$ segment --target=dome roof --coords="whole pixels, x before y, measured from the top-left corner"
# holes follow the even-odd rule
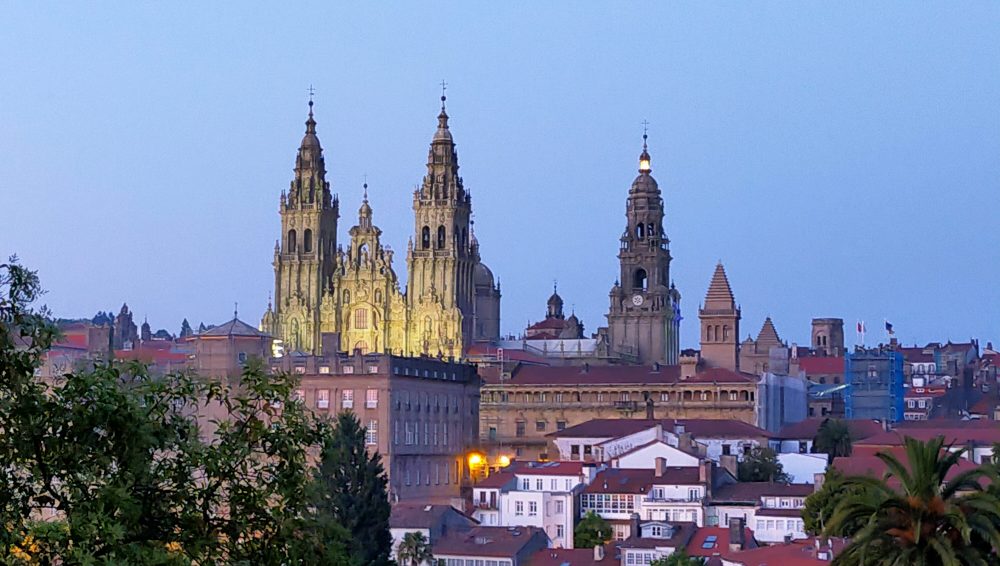
[[[474,268],[474,284],[477,286],[488,286],[492,287],[494,284],[494,277],[490,269],[484,263],[477,263]]]
[[[655,179],[649,174],[644,172],[639,174],[632,183],[632,192],[658,192],[658,185]]]

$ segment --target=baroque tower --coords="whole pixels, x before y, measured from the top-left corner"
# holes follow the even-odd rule
[[[316,133],[316,122],[313,115],[313,102],[310,98],[306,131],[297,153],[293,179],[287,192],[282,191],[279,206],[282,229],[281,239],[275,245],[273,265],[275,276],[274,311],[265,313],[263,325],[265,331],[284,340],[286,350],[314,353],[319,352],[321,327],[320,308],[326,290],[331,286],[337,242],[337,222],[339,215],[339,203],[325,178],[326,172],[322,148]]]
[[[442,95],[438,126],[431,143],[427,163],[427,172],[420,187],[413,193],[413,207],[415,218],[415,233],[409,243],[407,256],[408,274],[407,300],[410,311],[409,341],[410,350],[417,353],[461,357],[475,327],[476,287],[476,267],[479,263],[478,248],[470,239],[472,209],[470,197],[459,174],[458,159],[445,108],[446,97]]]
[[[626,210],[627,226],[620,239],[620,275],[610,293],[610,308],[608,316],[610,347],[615,354],[625,360],[640,363],[660,363],[674,365],[678,363],[679,349],[680,295],[670,280],[669,266],[671,259],[668,239],[663,229],[664,205],[657,182],[651,175],[651,161],[644,133],[642,151],[639,161],[639,173],[633,182],[628,195]]]
[[[723,264],[718,262],[708,289],[703,307],[699,311],[701,331],[701,356],[707,366],[728,369],[734,371],[739,370],[738,348],[739,324],[741,317],[740,309],[736,304]]]

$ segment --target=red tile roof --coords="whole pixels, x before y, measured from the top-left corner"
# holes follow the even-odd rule
[[[720,556],[727,559],[737,551],[732,552],[729,550],[730,532],[728,527],[703,527],[698,529],[688,543],[686,549],[686,555],[694,557],[707,557]],[[745,526],[744,531],[744,549],[757,548],[752,530]],[[715,536],[714,544],[705,543],[709,536]],[[704,548],[707,544],[710,548]]]
[[[885,432],[855,443],[855,450],[862,448],[874,448],[898,446],[903,446],[906,435],[922,441],[927,441],[942,435],[946,444],[961,446],[971,443],[978,445],[990,445],[1000,442],[1000,426],[975,426],[956,428],[946,427],[947,420],[935,427],[933,425],[936,421],[925,421],[929,423],[931,428],[911,427]]]
[[[769,438],[770,434],[765,430],[738,420],[719,419],[594,419],[575,426],[548,434],[549,437],[566,438],[590,437],[597,438],[614,438],[631,434],[654,427],[658,424],[662,425],[664,431],[673,432],[677,425],[683,425],[686,432],[691,434],[694,438]]]
[[[835,458],[832,467],[846,476],[864,476],[882,478],[887,470],[885,463],[879,458],[873,454],[865,454]],[[976,464],[968,460],[962,459],[949,471],[945,479],[950,479],[962,472],[977,468]],[[881,449],[882,452],[890,453],[905,464],[907,460],[902,448],[894,448],[892,449]],[[897,486],[899,481],[894,478],[889,485]]]
[[[700,485],[699,476],[700,471],[698,467],[668,467],[664,471],[662,476],[656,476],[655,470],[637,469],[609,468],[597,474],[592,482],[584,489],[583,493],[641,494],[648,493],[652,485]]]
[[[845,362],[843,357],[829,357],[817,356],[815,357],[806,357],[798,359],[799,367],[807,376],[812,375],[844,374],[845,370]]]
[[[547,540],[543,530],[536,527],[485,527],[481,526],[466,530],[450,530],[433,543],[433,552],[436,557],[447,555],[453,556],[494,557],[513,558],[538,537],[543,540]]]
[[[628,384],[662,383],[667,384],[701,383],[724,384],[751,384],[756,382],[756,377],[751,374],[736,372],[721,368],[710,368],[686,379],[681,379],[680,366],[660,366],[656,369],[652,366],[625,365],[589,366],[552,366],[522,365],[515,369],[511,379],[505,383],[513,385],[531,385]]]
[[[823,560],[817,558],[816,537],[796,540],[786,544],[780,544],[741,551],[733,554],[727,560],[748,566],[830,566],[831,559]],[[847,539],[831,538],[828,543],[820,542],[820,551],[827,551],[832,547],[834,557],[844,549],[848,543]]]
[[[533,554],[527,561],[527,566],[609,566],[618,563],[614,556],[615,549],[608,544],[604,549],[604,558],[598,561],[594,561],[594,550],[590,548],[566,549],[543,549]]]
[[[829,419],[826,417],[816,417],[785,426],[773,438],[811,440],[815,438],[822,423]],[[854,440],[861,440],[884,432],[883,426],[879,421],[865,419],[849,420],[842,421],[846,423]]]
[[[806,497],[814,492],[813,484],[785,484],[770,482],[738,482],[738,483],[726,485],[716,488],[711,498],[713,503],[738,502],[754,503],[759,502],[761,498],[769,496],[780,497]]]

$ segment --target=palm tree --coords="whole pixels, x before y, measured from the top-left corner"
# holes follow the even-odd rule
[[[852,439],[850,429],[846,422],[838,419],[826,419],[819,427],[814,443],[814,451],[828,454],[828,463],[832,463],[834,458],[842,456],[850,456],[852,451]]]
[[[947,474],[960,462],[965,449],[951,451],[941,436],[926,442],[907,437],[904,442],[907,464],[903,463],[892,454],[882,453],[876,454],[888,467],[884,478],[852,477],[844,479],[846,484],[857,489],[838,504],[825,530],[828,535],[852,537],[852,541],[835,560],[834,565],[890,566],[909,564],[955,566],[993,564],[996,551],[1000,546],[1000,499],[986,491],[980,480],[991,473],[986,467],[980,467],[958,473],[946,481]]]
[[[409,532],[405,534],[397,550],[397,559],[400,565],[405,566],[419,566],[432,563],[434,559],[429,542],[420,531],[416,532]]]

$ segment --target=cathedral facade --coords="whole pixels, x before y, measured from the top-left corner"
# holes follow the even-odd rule
[[[500,288],[488,267],[480,261],[479,245],[473,230],[471,198],[459,174],[458,159],[442,95],[442,106],[428,155],[427,172],[420,187],[413,193],[414,231],[407,248],[407,286],[401,286],[393,267],[393,250],[381,242],[381,231],[373,222],[373,212],[367,198],[367,185],[357,224],[349,230],[350,242],[338,246],[339,200],[331,193],[311,103],[305,134],[299,149],[290,189],[280,195],[281,237],[274,249],[275,299],[265,313],[260,327],[282,341],[285,350],[321,354],[322,334],[337,334],[341,351],[376,352],[410,356],[431,355],[461,358],[471,343],[499,338]]]

